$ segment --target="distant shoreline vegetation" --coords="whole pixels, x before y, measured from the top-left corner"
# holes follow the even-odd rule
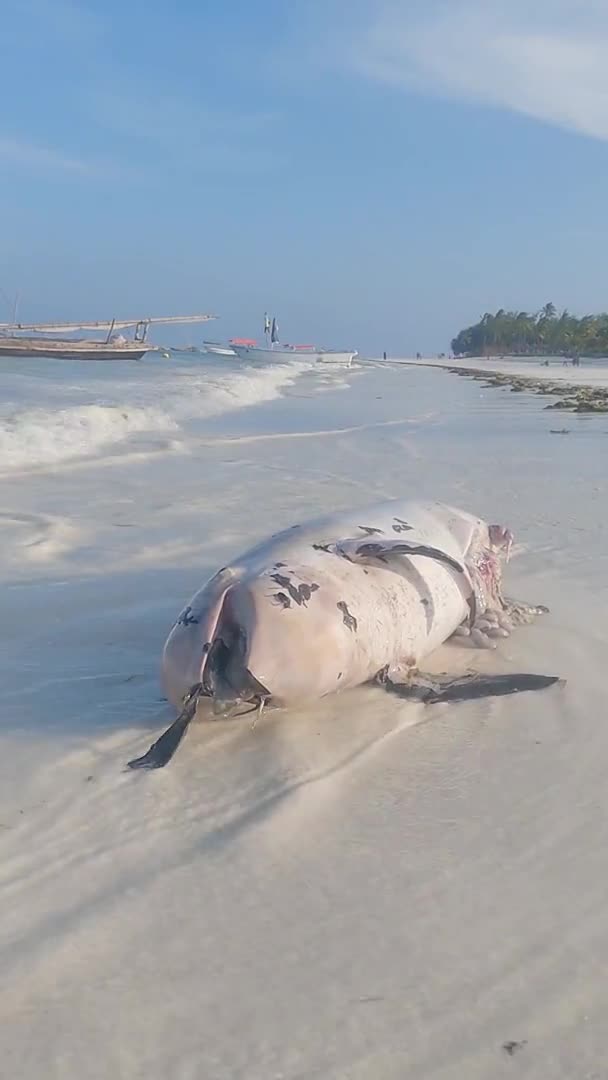
[[[558,355],[568,357],[593,356],[608,356],[608,314],[588,315],[578,319],[565,310],[559,315],[553,303],[548,303],[536,314],[498,310],[495,314],[485,313],[478,323],[462,330],[452,341],[452,350],[455,356],[545,356]]]

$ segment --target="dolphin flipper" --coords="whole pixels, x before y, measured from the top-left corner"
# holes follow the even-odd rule
[[[566,681],[557,676],[540,675],[531,673],[516,673],[490,675],[470,674],[459,677],[436,676],[417,673],[416,677],[403,683],[397,683],[390,679],[387,670],[382,670],[375,680],[389,692],[405,700],[419,701],[425,704],[432,704],[442,702],[457,702],[495,696],[503,696],[515,693],[544,689],[556,684],[564,686]]]
[[[142,757],[131,760],[127,764],[130,769],[154,769],[163,767],[170,761],[184,736],[196,712],[199,699],[203,692],[202,684],[197,683],[188,692],[184,698],[182,711],[176,719]]]

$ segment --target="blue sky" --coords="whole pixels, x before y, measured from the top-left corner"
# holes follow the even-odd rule
[[[402,354],[446,349],[453,334],[489,308],[536,308],[551,300],[578,313],[606,309],[608,128],[608,4],[603,0],[376,0],[146,0],[4,0],[0,54],[0,289],[0,318],[9,316],[2,298],[20,290],[22,320],[214,311],[222,316],[211,336],[259,335],[263,310],[277,311],[283,338]]]

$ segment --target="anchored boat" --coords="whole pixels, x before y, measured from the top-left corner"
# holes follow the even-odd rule
[[[202,323],[214,319],[215,315],[191,315],[186,316],[151,317],[128,320],[113,320],[76,323],[46,323],[34,324],[8,323],[0,324],[0,356],[21,357],[25,358],[46,357],[68,358],[85,360],[98,359],[116,360],[125,359],[140,359],[147,351],[164,351],[163,347],[149,343],[147,337],[150,326],[156,324]],[[77,331],[105,332],[105,339],[96,339],[32,336],[37,335],[67,335]],[[134,328],[134,335],[132,339],[127,338],[119,331]]]
[[[358,354],[356,350],[333,350],[318,348],[311,346],[283,345],[266,347],[248,346],[241,346],[233,345],[234,351],[242,360],[257,361],[266,361],[285,362],[300,358],[308,359],[314,361],[336,363],[349,366]]]
[[[202,352],[205,353],[215,355],[236,357],[236,354],[231,344],[226,344],[219,342],[204,341],[202,345]]]
[[[232,339],[231,344],[236,354],[243,360],[256,361],[271,361],[286,362],[300,357],[317,362],[329,362],[341,365],[350,366],[354,357],[358,356],[357,350],[336,350],[320,348],[313,345],[302,345],[280,344],[278,323],[275,317],[270,321],[269,315],[265,314],[264,319],[264,331],[267,343],[265,347],[258,346],[255,342]]]

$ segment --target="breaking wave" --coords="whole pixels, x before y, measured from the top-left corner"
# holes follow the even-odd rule
[[[176,439],[199,427],[202,420],[277,398],[310,364],[298,362],[261,367],[238,368],[234,365],[170,364],[141,364],[135,377],[131,366],[119,374],[116,364],[102,363],[88,365],[46,360],[43,372],[38,366],[28,372],[23,361],[2,372],[3,402],[0,406],[0,471],[38,467],[78,458],[88,458],[129,442],[130,447],[166,436]]]

